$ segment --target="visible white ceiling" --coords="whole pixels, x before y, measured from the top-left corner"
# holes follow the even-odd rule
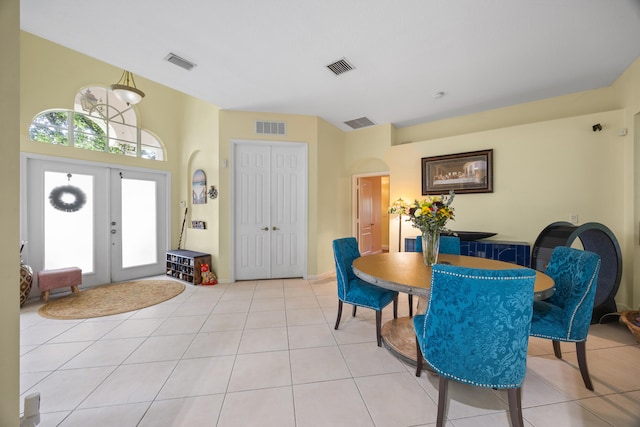
[[[487,110],[610,85],[640,54],[640,0],[210,0],[114,0],[100,2],[88,0],[21,0],[21,28],[38,36],[229,110],[287,113],[319,116],[343,130],[351,130],[343,122],[366,116],[376,124],[391,123],[399,127]],[[326,65],[345,57],[356,69],[336,77]],[[189,72],[163,60],[171,52],[198,65]],[[436,100],[433,95],[444,91],[444,96]]]

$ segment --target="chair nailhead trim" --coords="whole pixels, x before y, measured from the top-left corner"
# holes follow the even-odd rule
[[[511,384],[507,385],[503,384],[488,384],[480,383],[455,376],[444,372],[437,368],[432,365],[430,365],[438,374],[445,377],[450,378],[459,382],[469,384],[476,386],[487,388],[519,388],[523,384]]]
[[[495,281],[496,280],[516,280],[536,278],[535,274],[527,276],[515,277],[490,277],[484,276],[466,275],[458,273],[439,271],[438,274],[446,274],[452,276],[466,278],[474,279],[489,280]],[[433,276],[432,281],[433,283]],[[500,270],[495,270],[498,271]]]
[[[579,302],[576,306],[571,316],[569,323],[569,327],[568,327],[566,339],[568,340],[570,338],[573,326],[573,322],[578,310],[582,305],[593,284],[596,277],[596,272],[599,271],[599,268],[596,268],[590,280],[587,290],[583,293],[582,297]],[[601,266],[600,265],[600,260],[597,261],[597,267]],[[583,340],[578,340],[581,341]]]
[[[532,336],[540,338],[553,340],[565,342],[576,342],[574,343],[586,341],[586,339],[572,339],[568,337],[560,337],[542,334],[530,334],[530,336]]]

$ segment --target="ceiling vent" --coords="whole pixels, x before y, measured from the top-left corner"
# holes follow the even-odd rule
[[[286,135],[286,123],[284,122],[260,121],[256,121],[256,134],[281,135]]]
[[[370,120],[370,119],[366,117],[362,117],[360,118],[359,118],[344,122],[345,124],[349,126],[353,129],[357,129],[374,125],[376,124]]]
[[[336,76],[342,74],[355,68],[344,58],[341,59],[333,63],[326,66],[329,70],[333,72]]]
[[[195,64],[176,55],[172,53],[170,53],[165,59],[165,60],[186,70],[189,71],[196,66]]]

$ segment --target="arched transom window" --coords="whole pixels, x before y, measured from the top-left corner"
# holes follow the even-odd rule
[[[133,107],[117,98],[108,87],[98,86],[84,87],[76,93],[74,104],[74,110],[54,109],[45,111],[37,115],[33,120],[29,129],[30,140],[41,142],[68,146],[95,151],[99,151],[161,161],[165,160],[164,149],[158,138],[148,131],[139,127],[137,114]]]

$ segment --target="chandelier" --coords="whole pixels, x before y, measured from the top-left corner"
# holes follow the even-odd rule
[[[110,85],[110,88],[113,92],[121,101],[125,102],[129,105],[138,103],[146,95],[141,90],[137,89],[132,73],[125,70],[122,75],[119,81],[115,84]]]

